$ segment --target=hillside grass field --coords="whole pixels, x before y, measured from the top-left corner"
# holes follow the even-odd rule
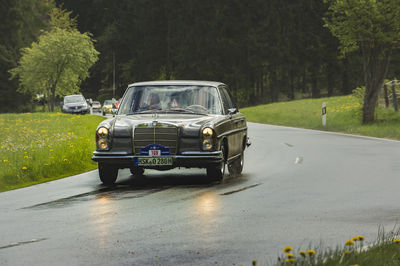
[[[326,98],[300,100],[262,105],[252,107],[244,108],[240,110],[246,117],[247,121],[252,122],[311,129],[339,132],[383,138],[400,140],[400,112],[395,112],[393,108],[377,107],[375,122],[367,125],[361,125],[362,106],[358,99],[352,95],[347,96],[342,96]],[[322,126],[322,103],[325,102],[327,111],[326,126]]]
[[[0,145],[0,191],[4,191],[49,181],[95,169],[98,165],[91,160],[92,153],[95,149],[95,131],[97,126],[104,118],[99,116],[89,115],[76,115],[57,113],[25,113],[23,114],[0,114],[0,138],[2,141]]]

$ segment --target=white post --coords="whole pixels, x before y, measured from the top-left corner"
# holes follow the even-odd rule
[[[322,104],[322,125],[325,126],[326,126],[326,104],[324,101]]]

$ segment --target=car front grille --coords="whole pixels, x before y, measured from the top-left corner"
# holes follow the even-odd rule
[[[139,126],[134,129],[134,135],[133,142],[134,154],[139,156],[140,152],[140,148],[144,148],[146,146],[150,144],[160,144],[170,149],[171,155],[176,155],[177,148],[178,132],[177,127],[163,124],[159,124],[155,127]]]

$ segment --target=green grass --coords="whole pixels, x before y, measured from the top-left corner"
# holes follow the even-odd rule
[[[343,244],[343,246],[332,249],[325,249],[322,247],[309,250],[305,250],[300,254],[301,251],[294,252],[293,250],[286,252],[283,250],[281,255],[275,265],[304,265],[327,266],[338,266],[361,265],[375,266],[390,265],[400,265],[400,246],[399,231],[392,231],[386,234],[380,229],[378,240],[371,243],[369,243],[364,240],[360,241],[359,236],[357,236]],[[310,255],[308,251],[315,252],[315,255]]]
[[[241,111],[246,117],[248,121],[254,122],[304,128],[331,131],[370,136],[384,138],[400,140],[400,112],[394,112],[393,108],[387,108],[378,107],[376,114],[377,118],[375,122],[367,125],[361,125],[361,105],[356,97],[351,96],[344,96],[316,99],[309,99],[255,106],[241,109]],[[327,109],[327,122],[326,126],[322,126],[322,103],[326,101]]]
[[[75,115],[56,113],[26,113],[24,114],[0,114],[0,139],[2,140],[0,144],[0,191],[10,190],[57,179],[95,169],[98,165],[90,160],[93,150],[95,150],[95,130],[100,121],[104,119],[103,117],[88,115]]]

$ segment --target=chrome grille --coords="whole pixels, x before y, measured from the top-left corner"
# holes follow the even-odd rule
[[[178,131],[176,127],[136,127],[134,130],[133,146],[134,150],[134,154],[140,154],[140,149],[150,144],[160,144],[166,147],[170,148],[171,155],[176,155],[178,135]]]

